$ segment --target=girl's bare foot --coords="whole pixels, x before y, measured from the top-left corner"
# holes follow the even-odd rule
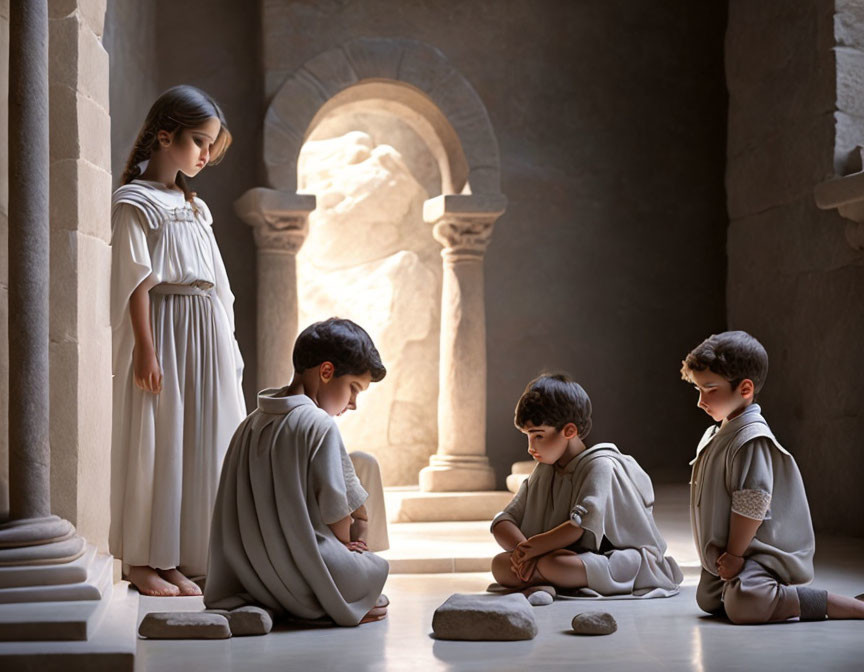
[[[180,594],[180,589],[175,585],[167,581],[160,577],[156,570],[148,566],[132,566],[127,576],[130,583],[135,586],[142,595],[162,597],[172,596],[176,596]]]
[[[176,568],[165,570],[158,570],[159,575],[168,582],[178,588],[180,596],[201,596],[202,592],[199,586],[184,575]]]

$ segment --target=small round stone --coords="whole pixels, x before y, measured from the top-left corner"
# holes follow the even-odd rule
[[[617,630],[617,624],[614,618],[611,614],[604,612],[584,612],[576,615],[572,621],[571,626],[574,633],[584,635],[605,635],[613,633]]]
[[[527,600],[533,606],[544,606],[552,604],[554,600],[551,594],[543,590],[538,590],[528,595]]]

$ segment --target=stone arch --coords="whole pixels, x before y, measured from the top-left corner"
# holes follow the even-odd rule
[[[287,353],[291,351],[298,326],[296,256],[309,231],[308,216],[316,207],[316,195],[297,192],[299,152],[320,121],[342,106],[374,101],[411,125],[438,160],[442,181],[441,193],[423,202],[423,219],[442,248],[442,270],[437,452],[419,474],[421,491],[494,490],[495,476],[485,452],[486,361],[483,259],[495,223],[506,208],[506,199],[500,191],[500,162],[498,146],[485,106],[471,86],[438,49],[413,40],[397,38],[358,38],[309,60],[284,82],[269,105],[264,120],[264,159],[269,187],[250,188],[234,205],[239,216],[253,227],[258,254],[258,389],[284,383],[294,374]]]
[[[283,83],[271,102],[264,119],[264,161],[270,186],[280,191],[295,193],[297,188],[297,162],[301,148],[318,121],[337,105],[373,98],[410,109],[417,117],[417,129],[421,136],[431,131],[436,134],[444,153],[439,159],[446,175],[442,189],[443,194],[500,194],[500,160],[497,142],[486,109],[473,87],[448,61],[440,50],[417,41],[398,38],[358,38],[321,54],[308,61]]]

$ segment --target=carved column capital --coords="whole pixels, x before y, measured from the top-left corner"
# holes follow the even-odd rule
[[[482,257],[490,241],[495,222],[504,211],[506,200],[502,195],[445,195],[428,200],[424,205],[424,218],[427,223],[433,224],[433,236],[445,249],[441,252],[445,257],[464,256]]]
[[[434,223],[433,236],[444,248],[444,254],[454,253],[481,256],[485,253],[489,243],[497,216],[488,216],[456,214],[444,216]]]
[[[308,234],[308,212],[292,216],[278,216],[268,215],[264,217],[262,222],[253,225],[253,232],[257,249],[263,250],[296,254],[302,246]]]
[[[255,188],[248,191],[235,202],[235,210],[240,217],[253,228],[256,245],[259,250],[287,254],[296,254],[302,246],[308,234],[308,216],[315,208],[316,200],[314,195],[302,194],[293,194],[265,188]]]

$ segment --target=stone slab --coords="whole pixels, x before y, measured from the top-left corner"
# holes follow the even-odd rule
[[[216,613],[196,611],[190,612],[151,612],[146,615],[139,626],[138,633],[141,637],[149,639],[226,639],[231,637],[231,630],[226,616]]]
[[[128,582],[122,582],[113,587],[111,596],[100,602],[101,607],[94,611],[92,603],[61,604],[49,609],[44,605],[8,605],[19,611],[24,607],[37,606],[37,613],[32,620],[34,630],[45,638],[45,633],[51,631],[56,634],[61,624],[79,623],[84,636],[73,638],[87,641],[0,641],[0,670],[11,672],[38,670],[42,672],[66,672],[81,670],[89,672],[133,672],[137,641],[135,633],[139,599],[137,591],[128,591]],[[1,606],[0,613],[9,607]]]
[[[73,583],[50,585],[33,585],[7,588],[0,590],[0,604],[15,604],[46,602],[53,603],[60,602],[97,601],[101,600],[103,595],[110,594],[111,587],[113,582],[113,557],[105,554],[96,554],[87,569],[87,576],[85,581]]]
[[[520,593],[505,595],[478,595],[457,593],[448,598],[434,613],[432,625],[435,636],[439,639],[479,641],[507,641],[533,639],[539,630],[531,606],[525,596]]]
[[[410,522],[490,520],[508,504],[512,498],[512,493],[505,491],[445,492],[422,492],[415,488],[389,488],[385,490],[386,507],[388,512],[388,523]]]

